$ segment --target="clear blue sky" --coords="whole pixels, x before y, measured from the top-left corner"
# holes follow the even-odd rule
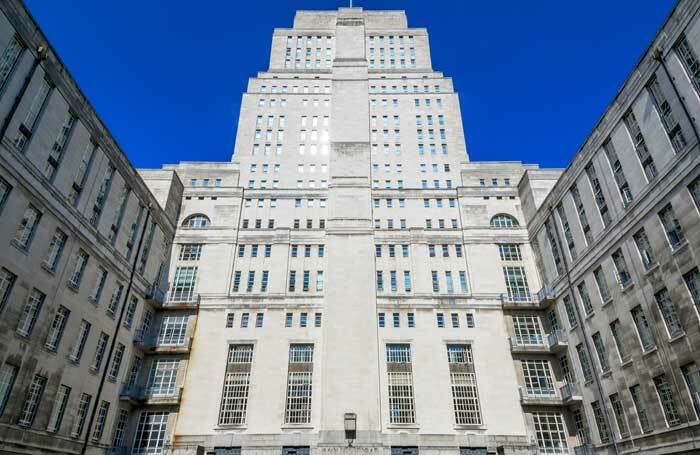
[[[24,0],[71,73],[130,159],[138,167],[154,167],[183,160],[229,161],[233,148],[241,96],[248,78],[267,68],[273,27],[291,27],[295,9],[334,9],[349,3],[329,0],[205,1],[166,0],[71,1]],[[565,166],[599,118],[673,6],[675,0],[594,0],[582,1],[536,0],[465,1],[449,0],[356,0],[355,5],[370,9],[406,9],[410,26],[428,28],[434,69],[452,77],[459,94],[468,149],[472,160],[520,160],[548,167]]]

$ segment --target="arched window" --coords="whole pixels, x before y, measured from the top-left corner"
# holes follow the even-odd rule
[[[202,214],[195,214],[190,216],[185,219],[182,225],[184,227],[201,228],[210,226],[210,221],[208,217]]]
[[[519,226],[518,221],[513,217],[509,215],[505,214],[497,214],[491,219],[490,224],[491,228],[503,229],[514,228]]]

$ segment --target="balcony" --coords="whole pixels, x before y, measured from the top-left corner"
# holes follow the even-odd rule
[[[562,352],[566,350],[568,346],[568,335],[566,331],[562,330],[555,330],[547,336],[549,350],[554,353]]]
[[[520,399],[522,405],[547,406],[562,406],[563,403],[555,388],[547,389],[540,389],[532,391],[524,387],[519,387]]]
[[[505,294],[501,294],[501,300],[504,309],[545,309],[551,305],[555,300],[555,295],[549,285],[545,285],[537,293],[522,293],[517,295]]]
[[[146,292],[145,299],[155,306],[163,306],[165,299],[165,292],[161,289],[154,283]]]
[[[510,337],[510,347],[512,353],[521,353],[525,354],[530,353],[550,353],[549,347],[544,338],[539,336],[524,337],[520,336],[521,337]]]
[[[574,454],[577,455],[595,455],[596,453],[595,449],[593,445],[593,444],[588,443],[575,447],[574,448]]]
[[[141,349],[141,350],[153,353],[174,354],[178,354],[189,353],[192,341],[192,336],[184,337],[182,341],[165,340],[161,337],[153,335],[144,334],[142,331],[138,331],[135,335],[133,340],[134,346]]]
[[[572,382],[566,384],[560,388],[560,392],[564,405],[571,405],[580,403],[583,399],[581,387],[577,382]]]
[[[198,294],[185,295],[181,292],[171,292],[168,295],[166,301],[162,305],[163,309],[172,310],[195,310],[199,307],[200,301],[200,295]]]
[[[120,399],[126,401],[132,402],[134,404],[159,405],[175,405],[179,404],[182,393],[182,386],[177,386],[171,391],[156,390],[152,387],[123,383],[120,393]]]

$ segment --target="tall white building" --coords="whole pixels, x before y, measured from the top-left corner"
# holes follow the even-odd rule
[[[700,428],[700,210],[700,33],[699,2],[680,0],[567,169],[544,169],[518,162],[469,162],[458,99],[451,79],[432,69],[427,30],[408,27],[405,12],[341,8],[336,11],[298,11],[292,28],[274,30],[269,68],[250,80],[242,101],[234,153],[230,162],[183,162],[156,170],[133,170],[19,0],[0,5],[0,453],[78,453],[212,455],[321,455],[340,454],[415,455],[697,453]]]

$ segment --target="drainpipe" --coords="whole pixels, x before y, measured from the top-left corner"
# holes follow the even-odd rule
[[[582,337],[589,360],[601,406],[604,414],[614,452],[616,455],[620,454],[616,439],[611,417],[609,414],[606,404],[600,377],[594,361],[594,354],[590,343],[585,324],[585,320],[582,316],[571,279],[569,267],[567,258],[563,248],[560,234],[553,207],[550,204],[547,209],[554,226],[554,231],[564,267],[564,273],[566,280],[568,291],[572,298],[572,302],[579,322],[579,327],[582,333]]]
[[[4,120],[2,125],[0,128],[0,142],[4,138],[10,123],[15,114],[21,100],[24,96],[31,80],[35,72],[41,61],[45,60],[47,56],[47,49],[41,44],[36,50],[38,55],[34,59],[32,66],[24,79],[23,84],[14,100],[9,112]]]
[[[665,74],[671,85],[675,94],[678,99],[685,114],[689,121],[695,135],[696,141],[700,143],[700,134],[695,123],[695,119],[691,116],[684,99],[680,94],[672,76],[671,75],[667,67],[663,54],[663,48],[657,47],[653,53],[654,60],[658,61],[663,69]]]
[[[88,422],[86,426],[86,430],[81,449],[80,454],[85,455],[86,453],[91,430],[96,414],[109,367],[111,362],[119,331],[128,303],[128,298],[131,291],[136,271],[137,262],[139,258],[139,254],[142,250],[143,243],[152,209],[152,203],[149,203],[148,209],[136,252],[131,267],[128,283],[119,315],[110,344],[108,354],[105,360],[105,367],[101,375],[99,384]]]

